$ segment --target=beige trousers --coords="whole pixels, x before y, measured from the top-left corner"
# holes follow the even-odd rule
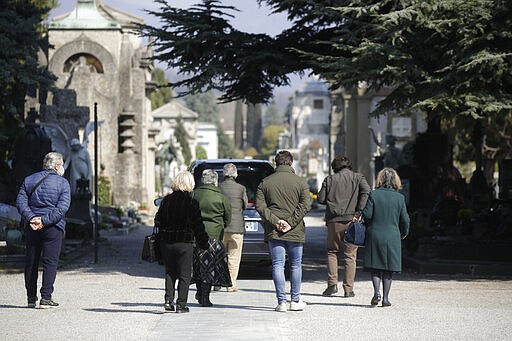
[[[227,253],[228,259],[228,267],[232,283],[232,287],[236,288],[236,281],[238,276],[242,250],[243,244],[243,234],[239,233],[234,233],[224,232],[223,243]]]
[[[327,228],[327,262],[328,286],[334,285],[338,283],[338,253],[342,247],[343,248],[344,258],[344,264],[343,287],[344,291],[348,293],[353,291],[356,272],[356,263],[358,247],[352,244],[344,242],[344,235],[350,223],[342,224],[344,223],[328,223]]]

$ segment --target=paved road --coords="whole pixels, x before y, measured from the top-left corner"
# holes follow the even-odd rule
[[[302,312],[277,313],[272,310],[276,304],[274,289],[268,269],[244,267],[236,293],[218,292],[211,294],[215,308],[202,308],[194,301],[195,287],[191,287],[189,305],[192,313],[186,314],[164,313],[162,308],[163,294],[162,266],[139,261],[141,239],[150,231],[150,227],[141,227],[126,235],[102,233],[110,241],[99,249],[99,264],[93,264],[93,254],[89,254],[62,268],[58,274],[54,298],[61,304],[60,308],[45,310],[25,308],[26,301],[22,274],[0,274],[0,302],[1,340],[169,340],[174,339],[197,340],[326,340],[342,338],[360,340],[372,339],[455,340],[479,339],[510,340],[512,333],[512,278],[480,279],[458,276],[430,276],[405,273],[394,281],[390,298],[394,306],[387,308],[370,308],[369,303],[372,293],[372,287],[367,274],[359,270],[355,289],[356,297],[347,299],[340,296],[325,298],[320,295],[325,287],[324,244],[326,230],[317,212],[307,218],[308,240],[305,251],[302,293],[308,307]]]

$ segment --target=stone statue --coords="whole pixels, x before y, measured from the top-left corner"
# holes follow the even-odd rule
[[[70,185],[72,193],[77,192],[90,192],[89,188],[92,176],[92,166],[88,150],[84,144],[81,144],[77,138],[72,138],[70,145],[70,152],[69,175]]]

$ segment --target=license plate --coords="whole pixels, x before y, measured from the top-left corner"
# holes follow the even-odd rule
[[[253,231],[258,231],[258,222],[245,222],[245,229],[246,231],[250,231],[255,232]]]

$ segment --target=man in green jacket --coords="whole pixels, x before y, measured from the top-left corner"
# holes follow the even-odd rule
[[[275,287],[278,304],[275,310],[279,312],[284,312],[288,311],[285,288],[285,270],[286,252],[290,263],[291,299],[289,310],[296,311],[303,310],[307,304],[301,300],[300,294],[302,275],[302,261],[303,245],[305,241],[305,224],[303,219],[309,210],[311,205],[308,186],[305,179],[296,175],[292,167],[293,157],[289,151],[281,151],[275,156],[276,172],[262,180],[257,190],[256,197],[256,208],[263,220],[263,225],[265,232],[265,241],[269,244],[272,260],[272,275]]]

